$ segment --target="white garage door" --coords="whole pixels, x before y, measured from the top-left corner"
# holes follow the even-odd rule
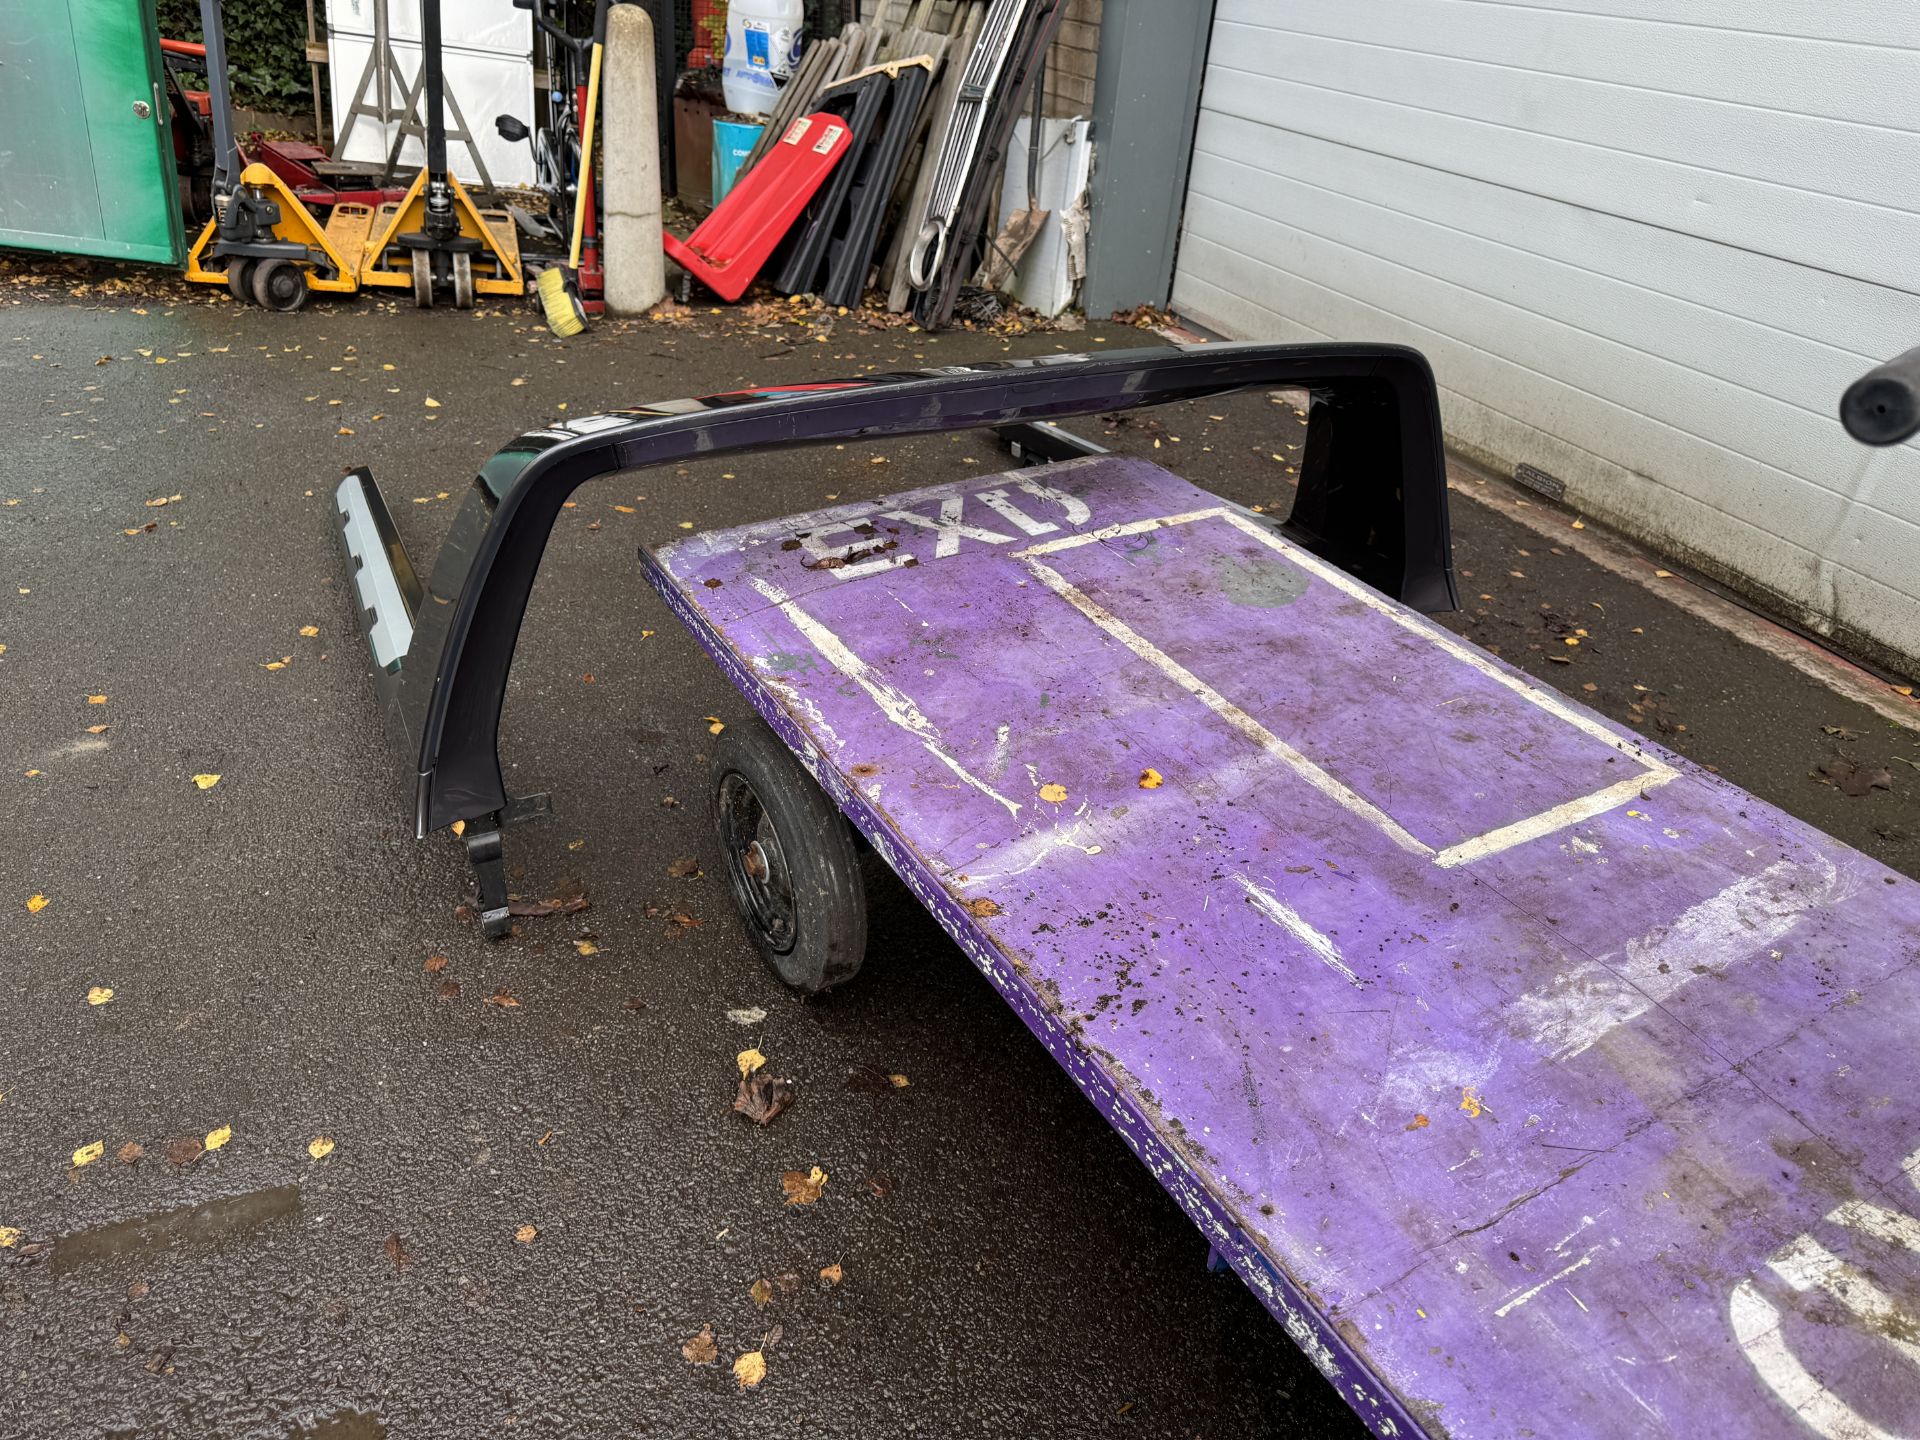
[[[1392,340],[1424,349],[1441,383],[1450,442],[1503,474],[1524,461],[1564,481],[1569,502],[1769,599],[1794,619],[1911,671],[1920,637],[1920,444],[1874,453],[1851,444],[1834,417],[1839,394],[1864,369],[1920,343],[1920,5],[1869,0],[1308,0],[1218,0],[1173,298],[1184,315],[1234,338]]]

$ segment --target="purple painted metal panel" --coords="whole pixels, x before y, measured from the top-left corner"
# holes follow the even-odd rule
[[[1920,1115],[1910,1081],[1920,978],[1920,903],[1910,882],[1557,695],[1288,543],[1263,521],[1144,462],[1101,457],[696,537],[648,556],[650,576],[682,618],[1379,1435],[1920,1434]]]

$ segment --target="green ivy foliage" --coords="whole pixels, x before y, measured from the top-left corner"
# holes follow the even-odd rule
[[[311,73],[304,56],[306,39],[306,0],[223,0],[222,11],[229,55],[230,74],[236,105],[296,115],[311,109],[312,100]],[[199,0],[156,0],[160,33],[167,38],[202,41]]]

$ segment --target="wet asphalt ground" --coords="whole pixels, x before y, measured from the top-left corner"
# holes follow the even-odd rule
[[[19,283],[0,297],[0,737],[0,1228],[0,1437],[759,1436],[1328,1436],[1361,1432],[1240,1283],[1204,1270],[1206,1245],[979,976],[902,891],[877,894],[867,966],[846,989],[803,1006],[762,969],[735,922],[705,819],[707,716],[742,724],[748,710],[639,578],[639,544],[1000,467],[983,435],[780,454],[595,482],[558,526],[522,635],[502,732],[510,788],[553,792],[555,818],[508,833],[513,889],[530,899],[584,894],[587,910],[520,921],[516,939],[488,945],[456,910],[468,883],[453,840],[413,841],[399,765],[385,746],[330,519],[330,486],[348,466],[370,464],[419,563],[427,562],[479,462],[520,430],[617,405],[769,382],[1155,341],[1117,326],[1013,339],[866,329],[857,317],[768,309],[600,327],[563,345],[521,310],[467,315],[318,302],[299,316],[270,316],[211,295],[72,296],[70,282]],[[1912,733],[1489,507],[1454,504],[1464,611],[1449,623],[1530,671],[1911,874],[1920,873],[1920,745]],[[1241,502],[1284,509],[1286,411],[1253,394],[1091,430]],[[797,1085],[795,1106],[764,1131],[729,1113],[739,1051],[753,1045]],[[818,1204],[784,1206],[780,1173],[819,1165],[830,1177]],[[1856,797],[1831,784],[1836,756],[1889,778]],[[728,1366],[759,1349],[766,1380],[742,1391]],[[710,1327],[716,1363],[692,1364],[682,1347]]]

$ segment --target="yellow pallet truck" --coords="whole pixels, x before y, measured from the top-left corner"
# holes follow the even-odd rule
[[[337,204],[324,227],[277,174],[261,163],[242,166],[233,128],[220,0],[201,0],[215,150],[214,215],[189,251],[185,278],[198,283],[225,284],[235,299],[286,312],[301,308],[309,292],[355,293],[364,286],[412,288],[417,306],[432,306],[437,289],[450,289],[456,308],[472,308],[476,294],[524,296],[526,284],[514,222],[505,210],[481,210],[447,167],[439,0],[422,0],[428,162],[401,201],[381,205]]]

